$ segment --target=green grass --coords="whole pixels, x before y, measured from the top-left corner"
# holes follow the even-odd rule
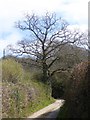
[[[39,99],[39,101],[37,102],[33,102],[31,105],[30,103],[26,109],[25,107],[25,109],[22,113],[24,117],[28,116],[41,109],[47,106],[55,101],[54,99],[49,99],[51,100],[44,98],[43,99]]]

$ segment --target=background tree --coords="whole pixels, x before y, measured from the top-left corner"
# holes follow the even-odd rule
[[[80,43],[82,39],[83,41],[85,38],[84,33],[82,33],[77,30],[73,31],[73,32],[68,29],[68,25],[69,25],[66,21],[61,18],[57,17],[56,14],[52,13],[53,14],[47,13],[43,16],[38,16],[34,14],[30,15],[28,14],[26,15],[24,20],[22,21],[18,21],[18,23],[16,23],[16,27],[22,30],[23,31],[27,31],[27,37],[23,40],[18,42],[18,46],[16,50],[14,47],[9,46],[11,51],[16,54],[21,55],[25,54],[31,56],[29,57],[33,57],[41,68],[43,77],[42,78],[43,81],[46,82],[51,79],[47,79],[49,78],[56,72],[61,70],[65,70],[62,68],[56,68],[53,70],[51,69],[53,65],[56,61],[60,59],[60,58],[57,54],[56,56],[57,51],[60,52],[64,45],[69,44]]]

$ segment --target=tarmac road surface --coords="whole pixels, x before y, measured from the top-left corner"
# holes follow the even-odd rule
[[[48,118],[54,118],[54,120],[57,116],[59,112],[60,108],[64,103],[64,100],[60,99],[61,100],[56,100],[55,102],[44,108],[34,113],[30,116],[28,118],[43,118],[41,119],[45,118],[43,119]],[[30,119],[30,120],[31,120],[32,119]]]

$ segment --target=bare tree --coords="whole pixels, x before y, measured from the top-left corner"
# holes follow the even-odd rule
[[[66,21],[61,18],[57,18],[56,14],[54,14],[46,13],[45,16],[38,16],[34,14],[30,15],[28,14],[26,15],[24,20],[22,21],[18,21],[17,25],[16,23],[17,28],[21,29],[23,31],[27,31],[27,35],[29,35],[29,37],[24,39],[24,40],[18,42],[18,48],[16,49],[12,47],[9,48],[14,52],[12,53],[17,53],[19,55],[27,54],[28,55],[33,56],[38,63],[41,67],[43,76],[43,80],[44,82],[48,80],[48,77],[52,76],[55,72],[62,70],[65,70],[62,68],[58,68],[52,71],[50,71],[50,69],[57,60],[60,59],[59,56],[56,56],[57,51],[60,51],[63,46],[69,43],[72,44],[80,42],[83,38],[84,40],[84,34],[76,30],[73,32],[72,32],[68,29],[68,25],[69,25]]]

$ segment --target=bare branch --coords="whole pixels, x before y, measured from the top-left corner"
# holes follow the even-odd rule
[[[37,62],[41,63],[43,74],[43,75],[47,75],[48,70],[52,67],[56,60],[60,59],[57,55],[55,58],[55,53],[56,55],[58,51],[59,53],[61,49],[67,44],[81,44],[81,41],[85,39],[84,33],[82,33],[78,31],[77,30],[72,32],[72,31],[68,29],[68,25],[69,25],[66,21],[62,19],[57,17],[56,14],[53,13],[53,14],[46,13],[45,16],[38,16],[34,14],[30,15],[28,14],[26,15],[24,20],[17,23],[17,27],[22,30],[25,31],[29,31],[30,35],[30,40],[35,40],[31,42],[27,40],[27,41],[25,40],[18,42],[18,46],[15,50],[15,48],[11,48],[9,49],[13,51],[13,53],[21,55],[26,54],[32,56],[34,56]],[[57,71],[62,69],[58,69],[54,71],[53,70],[52,75]]]
[[[67,71],[67,69],[62,68],[58,68],[60,69],[57,69],[51,72],[51,76],[53,76],[56,72],[60,72]]]

